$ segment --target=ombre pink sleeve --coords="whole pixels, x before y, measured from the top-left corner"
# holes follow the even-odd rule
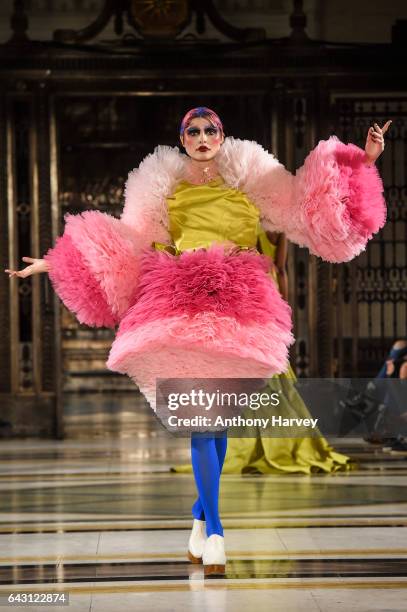
[[[261,172],[256,178],[256,187],[252,190],[260,205],[262,224],[266,230],[284,232],[288,239],[297,244],[308,248],[310,252],[329,262],[338,263],[351,260],[362,252],[371,238],[386,222],[386,206],[383,195],[383,184],[376,166],[364,164],[365,152],[360,148],[352,144],[345,144],[333,136],[327,140],[321,140],[307,157],[303,165],[294,176],[273,158],[267,172]]]
[[[87,211],[81,214],[65,216],[66,223],[63,235],[56,240],[55,246],[48,251],[44,257],[47,263],[49,277],[56,292],[67,308],[75,314],[79,322],[90,326],[105,327],[115,327],[131,304],[138,282],[141,246],[134,231],[117,219],[107,214],[96,211]]]
[[[352,144],[345,144],[335,137],[331,137],[328,141],[321,141],[306,159],[304,164],[297,172],[294,180],[293,203],[299,210],[299,221],[305,244],[311,252],[330,262],[342,262],[351,260],[365,249],[368,241],[382,228],[386,220],[386,206],[383,194],[383,185],[376,165],[365,165],[365,151]]]
[[[344,144],[334,136],[325,141],[320,141],[316,148],[308,155],[303,165],[294,176],[285,170],[280,164],[273,169],[269,177],[270,195],[262,206],[264,228],[284,232],[290,240],[301,246],[305,246],[314,254],[327,261],[337,263],[351,260],[365,249],[368,241],[382,228],[386,220],[386,207],[383,195],[383,184],[377,169],[374,165],[365,165],[365,152],[360,148],[352,144]]]

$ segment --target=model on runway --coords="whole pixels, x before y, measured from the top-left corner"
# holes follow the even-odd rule
[[[270,277],[270,260],[256,251],[259,228],[285,233],[288,238],[329,262],[347,262],[364,250],[369,239],[385,224],[386,213],[382,183],[374,163],[384,149],[384,135],[390,125],[370,127],[364,150],[333,137],[318,144],[294,176],[258,143],[226,137],[218,114],[203,106],[190,110],[181,121],[180,137],[186,156],[175,147],[159,146],[130,174],[126,184],[124,209],[120,220],[95,210],[67,216],[64,233],[42,259],[23,257],[30,265],[22,271],[6,270],[12,278],[47,271],[57,294],[82,324],[118,328],[106,365],[112,370],[125,373],[133,379],[152,407],[156,409],[156,379],[267,379],[288,369],[288,347],[293,343],[291,311]],[[190,560],[204,563],[206,573],[223,573],[226,562],[222,524],[218,512],[219,484],[227,443],[226,434],[194,433],[191,437],[191,454],[198,495],[192,509],[194,519],[188,553]]]

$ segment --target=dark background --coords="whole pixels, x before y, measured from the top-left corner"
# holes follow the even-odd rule
[[[332,134],[363,147],[369,125],[392,118],[385,153],[377,163],[385,183],[389,214],[386,226],[369,244],[368,249],[353,261],[336,267],[309,255],[306,250],[290,245],[287,263],[290,302],[292,306],[297,341],[291,353],[291,364],[299,377],[367,377],[375,374],[393,341],[406,335],[406,163],[407,85],[406,62],[407,4],[399,1],[294,1],[238,0],[159,2],[104,2],[93,0],[33,0],[1,3],[0,10],[0,246],[3,267],[17,267],[22,255],[43,256],[63,229],[63,214],[93,208],[120,215],[125,177],[156,144],[178,145],[179,122],[187,109],[200,104],[214,108],[223,119],[226,135],[256,140],[279,157],[291,171],[296,169],[319,140]],[[112,339],[112,332],[82,327],[56,299],[45,276],[10,283],[7,274],[0,278],[0,396],[3,418],[12,421],[14,433],[62,433],[65,399],[74,392],[135,392],[132,381],[107,372],[104,364]]]

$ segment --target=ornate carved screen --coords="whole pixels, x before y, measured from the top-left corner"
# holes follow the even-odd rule
[[[386,138],[386,151],[377,164],[385,184],[385,194],[388,210],[387,223],[363,253],[352,262],[334,267],[334,280],[336,288],[336,307],[335,311],[336,343],[335,350],[338,375],[373,375],[377,370],[378,366],[394,340],[406,337],[407,329],[407,174],[407,100],[406,96],[356,97],[336,96],[334,100],[335,133],[346,142],[351,141],[363,146],[369,126],[375,121],[382,125],[390,118],[393,122]]]

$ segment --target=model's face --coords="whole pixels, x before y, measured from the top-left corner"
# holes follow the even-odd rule
[[[181,142],[185,148],[188,155],[192,158],[198,161],[208,161],[214,158],[218,152],[224,140],[224,135],[216,126],[212,125],[208,119],[201,117],[193,118],[185,130],[183,136],[180,137]]]

